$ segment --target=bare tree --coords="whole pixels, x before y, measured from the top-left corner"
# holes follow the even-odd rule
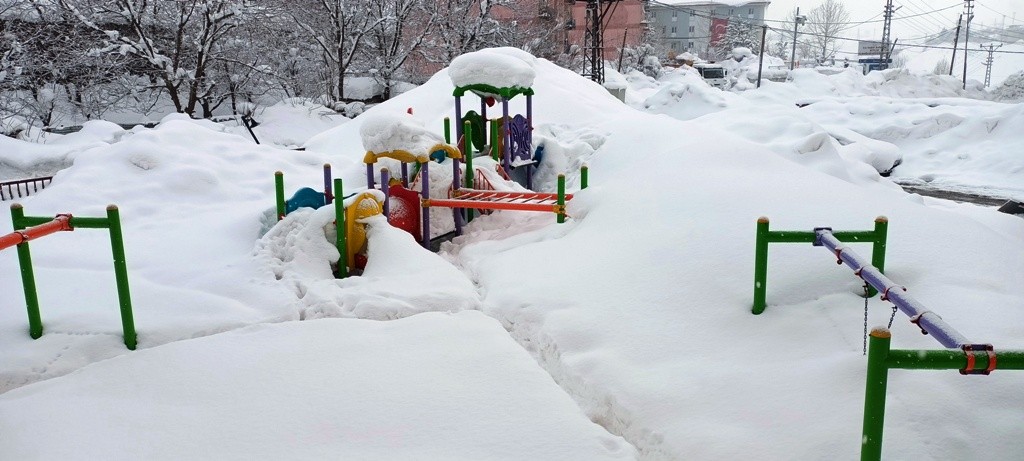
[[[104,51],[136,55],[144,59],[159,77],[158,85],[165,89],[178,112],[194,115],[201,101],[210,97],[215,86],[209,75],[220,54],[220,44],[248,14],[248,1],[241,0],[58,0],[83,25],[106,34]],[[102,26],[111,23],[124,27],[125,33]],[[204,116],[210,116],[208,105],[203,105]]]
[[[837,46],[837,36],[846,28],[849,21],[849,14],[843,3],[837,0],[826,0],[811,11],[807,16],[806,30],[807,34],[806,41],[811,44],[814,52],[819,61],[834,57]]]
[[[511,8],[513,2],[509,0],[437,0],[427,7],[434,8],[435,26],[429,35],[424,46],[423,54],[428,61],[446,64],[459,55],[487,47],[510,46],[514,42],[516,23],[512,21],[500,21],[493,16],[495,8]]]
[[[375,0],[370,3],[369,10],[371,21],[376,26],[366,34],[366,55],[375,79],[384,87],[384,100],[391,97],[393,82],[413,54],[420,52],[420,48],[433,28],[438,18],[437,10],[429,7],[421,0]]]
[[[368,34],[380,27],[389,19],[385,16],[372,16],[368,10],[376,9],[377,0],[302,0],[298,2],[286,2],[288,13],[294,21],[317,46],[324,65],[320,70],[322,79],[326,82],[326,92],[331,100],[341,100],[345,98],[345,79],[354,63],[361,57],[360,53],[366,43]]]

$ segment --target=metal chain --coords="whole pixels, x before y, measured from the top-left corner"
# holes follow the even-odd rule
[[[864,288],[864,311],[863,334],[863,344],[862,355],[866,355],[867,347],[868,325],[868,305],[869,285],[865,281]]]
[[[892,312],[891,316],[889,320],[887,329],[891,329],[894,319],[898,310],[898,307],[894,304],[892,308]]]

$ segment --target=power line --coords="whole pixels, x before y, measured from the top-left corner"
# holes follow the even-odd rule
[[[701,11],[690,8],[665,3],[655,0],[653,0],[649,3],[665,7],[668,9],[689,12],[691,15],[708,19],[724,19],[717,16],[705,14]],[[838,41],[857,42],[863,41],[862,39],[839,36],[829,36],[803,31],[799,35],[806,36],[824,37],[834,39]],[[902,48],[923,48],[932,49],[953,50],[954,48],[947,46],[923,45],[902,43],[895,46]],[[788,35],[792,35],[792,30],[784,29],[768,25],[768,29],[774,32]],[[996,50],[995,53],[1008,54],[1024,54],[1024,51]],[[789,21],[773,20],[766,20],[764,21],[776,22],[780,22],[788,24],[793,24]],[[738,21],[744,24],[759,27],[760,25],[743,21]],[[863,23],[870,22],[882,22],[880,21],[866,21]],[[952,7],[945,7],[939,10],[951,8]],[[963,3],[959,3],[954,6],[959,6]]]
[[[1007,16],[1011,16],[1011,22],[1023,22],[1020,20],[1016,20],[1012,15],[1008,15],[1004,13],[982,4],[977,5],[980,6],[991,11],[1001,15],[1004,17],[1004,21]]]

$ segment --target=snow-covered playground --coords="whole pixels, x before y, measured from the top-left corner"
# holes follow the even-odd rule
[[[864,329],[889,324],[893,304],[874,296],[865,300],[863,282],[834,255],[808,244],[771,245],[765,312],[753,315],[757,219],[768,216],[773,230],[869,231],[879,215],[889,219],[884,273],[964,336],[1000,351],[1024,350],[1024,219],[989,208],[908,194],[895,182],[929,183],[1022,201],[1024,194],[1024,104],[977,99],[950,79],[901,71],[821,75],[809,69],[795,71],[791,82],[768,82],[740,94],[711,88],[689,68],[659,78],[608,72],[626,88],[624,104],[595,82],[517,49],[490,49],[463,56],[425,83],[346,122],[286,104],[272,108],[254,134],[271,141],[257,145],[244,129],[170,114],[155,127],[128,129],[97,120],[71,135],[42,135],[39,143],[0,137],[0,178],[55,174],[47,188],[18,201],[29,216],[103,216],[109,203],[119,208],[138,347],[125,348],[108,232],[81,228],[32,241],[31,250],[43,335],[30,338],[16,249],[0,250],[0,459],[707,460],[843,460],[860,458],[865,397]],[[459,146],[457,129],[445,140],[445,120],[472,109],[502,117],[502,97],[513,114],[528,114],[533,157],[507,166],[532,170],[532,190],[555,194],[560,173],[572,198],[551,212],[498,209],[459,223],[462,231],[434,253],[378,212],[353,225],[365,226],[365,265],[359,274],[339,279],[335,206],[300,208],[282,217],[275,207],[275,171],[283,172],[288,196],[303,186],[324,191],[323,164],[345,184],[337,198],[367,191],[368,153],[407,151],[414,158],[430,157],[438,145]],[[955,370],[890,370],[882,458],[924,460],[1024,460],[1024,372],[998,368],[986,376],[963,376]],[[455,155],[441,155],[419,171],[430,237],[455,230],[458,211],[442,205],[453,179]],[[489,137],[475,161],[495,190],[527,194],[527,188],[502,176],[510,135],[495,148]],[[893,349],[944,349],[900,312],[890,326]],[[374,157],[370,178],[379,185],[381,168],[400,179],[402,165],[397,155]],[[0,219],[0,236],[16,231],[7,217]],[[452,92],[471,87],[458,109]],[[871,254],[871,245],[849,244],[855,252]]]

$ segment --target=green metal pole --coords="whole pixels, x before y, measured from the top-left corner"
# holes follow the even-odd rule
[[[108,205],[107,210],[107,215],[117,288],[123,329],[124,343],[129,350],[136,350],[137,338],[134,322],[123,241],[123,237],[118,208],[114,205]]]
[[[869,337],[868,356],[862,438],[861,461],[880,461],[881,455],[888,370],[887,357],[890,349],[891,335],[887,328],[877,327],[871,331]]]
[[[499,161],[499,148],[498,144],[499,136],[499,123],[498,119],[491,119],[491,137],[490,135],[491,142],[491,151],[492,157],[495,161]]]
[[[284,187],[283,172],[277,171],[275,174],[275,190],[277,214],[278,221],[282,220],[286,214],[286,207],[284,195]],[[336,190],[336,196],[342,196]]]
[[[557,223],[564,223],[566,218],[565,209],[565,175],[559,173],[557,183],[557,202],[558,208]]]
[[[585,189],[588,187],[588,166],[584,164],[581,168],[581,190]]]
[[[347,260],[347,241],[345,233],[346,229],[344,210],[344,203],[343,183],[341,178],[334,178],[334,188],[337,199],[335,200],[336,230],[336,246],[340,255],[337,265],[338,278],[346,278],[348,275]]]
[[[35,340],[43,335],[43,327],[41,319],[29,245],[27,241],[17,245],[17,250],[29,323],[30,336]],[[17,231],[23,230],[27,227],[24,222],[25,217],[23,207],[19,204],[12,204],[11,209],[13,229]]]
[[[466,139],[464,157],[466,172],[464,176],[464,187],[469,188],[473,188],[474,183],[473,152],[473,137],[472,124],[467,120],[464,124],[464,134]],[[474,217],[474,210],[470,208],[465,209],[466,215],[466,222],[472,221]]]
[[[880,272],[884,273],[887,234],[888,220],[885,216],[880,216],[875,219],[874,236],[872,251],[872,266],[876,267]],[[869,287],[869,296],[874,296],[878,291],[873,287]]]
[[[474,179],[473,160],[473,149],[471,141],[467,141],[466,145],[466,152],[464,152],[466,168],[466,173],[464,176],[464,185],[468,188],[472,188]],[[467,140],[471,140],[472,138],[472,125],[468,120],[464,124],[464,132]]]
[[[890,350],[887,359],[887,367],[893,369],[963,370],[967,367],[967,354],[964,350],[952,349],[943,350]],[[999,350],[994,352],[996,360],[996,370],[1024,370],[1024,350]],[[985,351],[974,352],[976,362],[974,369],[986,369],[989,365],[989,357]]]
[[[444,133],[446,145],[451,143],[451,122],[449,117],[444,117]]]
[[[752,313],[756,315],[763,313],[766,306],[766,283],[768,259],[769,233],[769,219],[766,217],[759,217],[757,222],[755,254],[754,287],[754,300],[752,309]]]

